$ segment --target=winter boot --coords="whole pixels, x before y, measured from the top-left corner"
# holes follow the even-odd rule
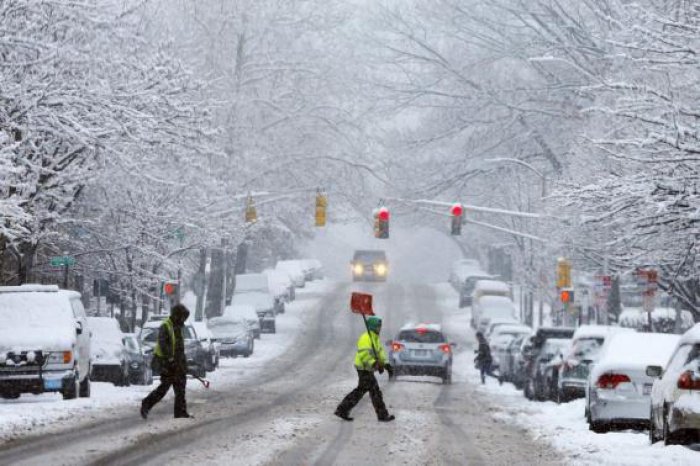
[[[341,411],[337,409],[334,413],[334,415],[335,415],[342,419],[346,421],[353,421],[354,418],[350,417],[348,413],[342,412]]]

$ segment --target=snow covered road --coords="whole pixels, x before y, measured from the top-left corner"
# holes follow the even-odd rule
[[[362,328],[361,320],[347,311],[348,291],[362,289],[375,294],[377,313],[385,318],[383,338],[390,338],[406,321],[443,321],[448,334],[458,343],[457,361],[471,361],[471,334],[462,330],[462,320],[445,312],[433,286],[389,284],[327,287],[307,294],[298,303],[313,303],[285,314],[289,327],[269,339],[278,343],[249,360],[230,360],[215,380],[215,390],[190,392],[189,401],[196,420],[172,420],[169,398],[156,408],[146,423],[138,417],[136,405],[143,393],[132,393],[129,399],[106,410],[95,407],[87,424],[64,419],[34,431],[29,438],[9,441],[0,446],[0,464],[350,464],[560,464],[560,456],[543,441],[535,441],[513,422],[489,415],[500,408],[468,380],[466,369],[455,365],[455,383],[447,386],[432,378],[401,378],[393,384],[380,377],[389,410],[397,415],[395,423],[378,424],[367,399],[354,410],[355,422],[345,423],[331,415],[337,403],[357,383],[352,364],[355,341]]]

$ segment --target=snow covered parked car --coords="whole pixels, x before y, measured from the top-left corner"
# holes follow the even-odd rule
[[[219,344],[214,341],[210,331],[206,323],[201,321],[197,322],[191,322],[191,324],[195,330],[197,338],[201,345],[206,355],[204,362],[205,371],[210,372],[214,371],[219,364],[219,359],[220,353]]]
[[[625,426],[648,427],[650,408],[650,396],[654,378],[646,375],[646,367],[653,365],[663,367],[668,361],[680,338],[678,335],[632,332],[615,334],[604,343],[599,361],[591,368],[586,391],[586,407],[585,414],[590,429],[596,432],[605,432],[614,427]]]
[[[572,399],[585,397],[585,393],[590,365],[597,362],[602,347],[606,339],[617,332],[631,332],[635,330],[618,327],[598,325],[581,325],[574,334],[571,351],[566,355],[559,374],[556,400],[566,402]]]
[[[320,280],[324,278],[324,274],[323,267],[320,261],[316,259],[302,259],[305,269],[310,271],[308,276],[310,281],[316,280]]]
[[[255,339],[259,339],[261,334],[260,318],[253,305],[243,304],[233,304],[226,307],[224,311],[223,316],[232,320],[243,320],[248,324]]]
[[[96,381],[110,382],[117,386],[129,386],[128,354],[123,341],[124,336],[116,319],[109,317],[88,317],[88,323],[92,333],[92,349],[91,380]]]
[[[467,258],[465,259],[460,259],[452,263],[452,264],[448,280],[455,290],[459,291],[462,285],[468,277],[468,276],[476,274],[487,275],[481,268],[478,260]]]
[[[254,352],[254,336],[250,327],[246,321],[242,319],[234,319],[227,316],[210,318],[208,324],[214,340],[220,345],[220,353],[222,357],[234,357],[238,356],[249,357]]]
[[[296,288],[303,288],[306,282],[304,270],[299,260],[285,260],[277,262],[275,269],[279,271],[287,274]]]
[[[185,324],[182,331],[184,339],[185,351],[187,362],[187,373],[202,377],[206,377],[205,361],[208,356],[206,352],[197,338],[195,328],[190,324]],[[159,331],[163,320],[150,320],[144,324],[139,335],[140,344],[149,347],[152,352],[158,340]],[[158,315],[153,318],[158,319]],[[154,375],[159,375],[154,372]]]
[[[518,323],[517,312],[514,304],[509,297],[502,296],[483,296],[476,301],[472,308],[472,318],[474,322],[475,328],[485,334],[492,320],[501,319],[502,322]]]
[[[488,274],[480,270],[475,269],[471,269],[465,273],[465,277],[458,289],[459,295],[459,307],[461,308],[472,305],[472,295],[477,282],[484,280],[491,280],[497,277]]]
[[[270,286],[269,275],[262,273],[256,273],[254,274],[244,274],[236,275],[236,285],[234,294],[255,293],[269,294],[274,299],[274,309],[275,313],[283,313],[285,309],[284,303],[285,301],[281,290],[277,287]]]
[[[543,359],[551,358],[544,349],[546,342],[550,339],[571,339],[574,333],[574,328],[554,327],[539,327],[535,334],[523,348],[522,359],[519,363],[521,372],[518,378],[523,382],[524,394],[527,399],[542,399],[543,395],[543,390],[541,372]]]
[[[681,337],[665,369],[657,365],[648,366],[646,370],[647,375],[655,378],[651,394],[650,436],[651,444],[662,439],[666,445],[700,442],[700,324],[696,324]]]
[[[507,349],[512,341],[520,336],[532,334],[532,329],[524,325],[511,323],[512,321],[495,326],[488,337],[490,347],[493,360],[492,364],[492,368],[500,368],[500,361],[506,358]],[[499,372],[499,381],[503,379]]]
[[[287,274],[274,269],[267,269],[262,272],[267,276],[270,293],[277,299],[280,299],[283,304],[291,302],[295,299],[295,288],[291,280]],[[284,312],[284,306],[282,306],[281,312]]]
[[[129,375],[129,380],[131,384],[138,385],[151,385],[153,381],[153,375],[151,365],[153,355],[151,351],[147,351],[140,343],[136,335],[127,332],[123,338],[124,346],[127,352],[128,359],[127,360]]]
[[[23,285],[14,287],[0,287],[0,395],[4,398],[17,398],[23,393],[60,392],[65,400],[90,396],[90,331],[79,293],[60,289],[56,286],[36,285]]]
[[[235,289],[231,305],[235,307],[239,305],[248,305],[253,307],[258,316],[260,324],[260,331],[263,333],[275,333],[276,329],[275,320],[275,300],[266,288],[265,290],[250,290],[250,291]]]

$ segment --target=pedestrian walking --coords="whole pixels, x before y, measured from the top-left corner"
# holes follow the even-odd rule
[[[478,331],[476,335],[479,346],[475,352],[477,355],[475,359],[476,366],[480,371],[480,375],[482,384],[485,384],[486,375],[496,378],[498,377],[492,372],[492,364],[493,360],[488,342],[482,332]]]
[[[140,412],[142,417],[146,419],[150,410],[163,398],[172,386],[175,393],[174,412],[174,418],[189,418],[193,417],[187,412],[185,394],[186,386],[187,362],[184,347],[184,339],[182,331],[185,322],[190,314],[187,308],[180,303],[171,308],[170,317],[164,320],[160,328],[157,342],[154,352],[154,364],[160,369],[160,384],[142,401]]]
[[[362,334],[358,340],[354,364],[358,374],[358,386],[348,394],[338,406],[334,414],[347,421],[354,420],[350,415],[351,411],[368,391],[379,422],[389,422],[394,420],[395,416],[389,414],[386,408],[380,388],[374,374],[377,370],[381,375],[386,369],[391,378],[393,370],[387,359],[386,353],[379,339],[382,321],[379,317],[371,316],[367,318],[367,331]]]

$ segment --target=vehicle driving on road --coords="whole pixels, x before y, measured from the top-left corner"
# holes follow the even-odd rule
[[[384,250],[356,250],[351,263],[351,269],[353,281],[386,281],[389,271],[389,264]]]
[[[441,378],[444,383],[449,384],[452,380],[452,348],[455,344],[449,342],[444,334],[440,325],[436,324],[420,323],[422,324],[408,324],[403,327],[394,339],[388,342],[389,348],[389,360],[394,370],[393,378],[406,375],[417,376],[433,376]]]

